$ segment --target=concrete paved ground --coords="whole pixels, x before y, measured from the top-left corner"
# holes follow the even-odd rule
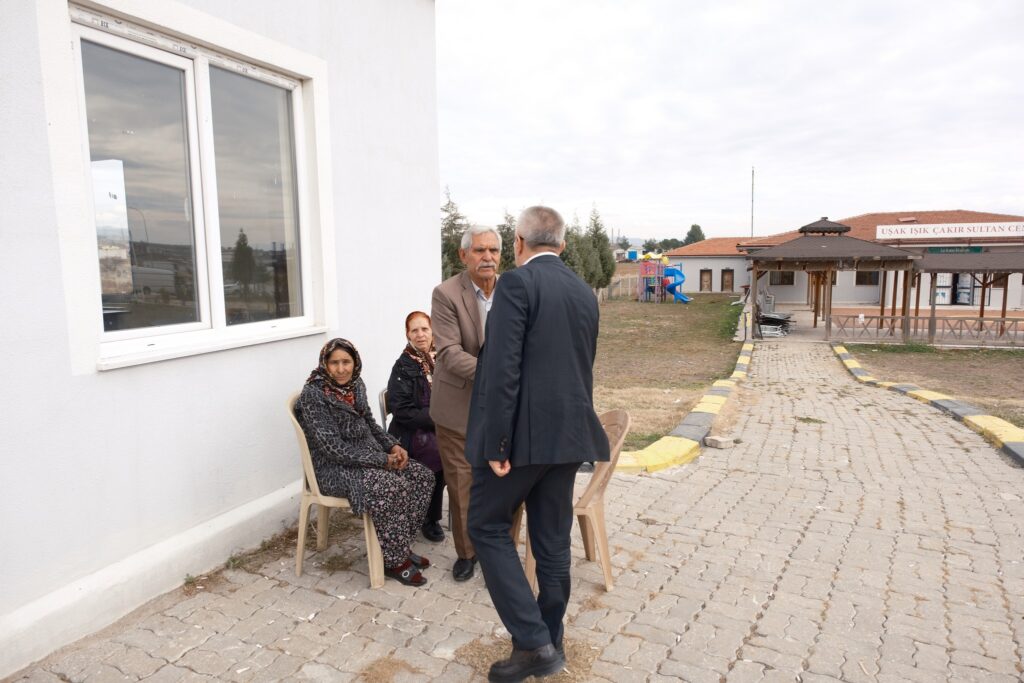
[[[567,631],[571,679],[600,681],[862,681],[1021,680],[1024,645],[1024,475],[969,429],[914,399],[855,383],[824,344],[758,343],[734,433],[743,441],[731,450],[708,450],[691,465],[653,475],[615,477],[609,489],[607,507],[617,586],[605,594],[597,565],[584,561],[577,537],[574,549],[574,591]],[[452,545],[417,547],[435,560],[427,589],[411,589],[390,581],[383,590],[369,591],[361,556],[349,570],[327,571],[315,562],[362,553],[357,526],[345,524],[326,553],[307,557],[308,572],[296,578],[291,555],[245,571],[226,571],[195,597],[167,594],[98,635],[61,651],[16,677],[20,680],[323,680],[481,680],[475,670],[506,647],[481,578],[459,585],[450,580]]]

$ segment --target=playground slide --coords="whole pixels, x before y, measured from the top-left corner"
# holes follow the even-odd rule
[[[670,267],[664,268],[665,281],[669,278],[674,278],[672,282],[668,283],[665,290],[674,297],[676,301],[683,303],[689,303],[692,299],[676,290],[685,282],[685,276],[679,268]]]

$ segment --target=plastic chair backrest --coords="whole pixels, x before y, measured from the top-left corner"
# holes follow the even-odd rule
[[[288,413],[294,427],[300,448],[300,456],[302,461],[304,478],[304,490],[309,492],[318,497],[322,497],[316,478],[306,436],[295,414],[295,407],[300,393],[295,393],[289,398],[287,403]]]
[[[595,463],[594,472],[586,489],[576,504],[576,507],[585,507],[602,495],[613,473],[626,436],[630,430],[631,418],[627,411],[619,409],[603,413],[599,418],[608,438],[610,449],[610,461]]]
[[[381,418],[381,425],[382,429],[387,430],[388,424],[387,416],[390,414],[390,410],[387,404],[387,400],[388,392],[386,388],[380,391],[379,396],[379,403]]]

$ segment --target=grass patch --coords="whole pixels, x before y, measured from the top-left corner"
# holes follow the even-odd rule
[[[628,450],[638,450],[670,432],[686,414],[713,381],[729,377],[733,371],[741,343],[732,341],[741,307],[729,305],[737,297],[723,294],[694,295],[691,304],[665,303],[659,304],[628,301],[611,301],[601,304],[601,325],[594,371],[594,399],[598,412],[619,408],[628,409],[634,422],[624,447]]]
[[[866,344],[846,345],[848,351],[853,352],[853,350],[874,353],[878,352],[892,354],[926,354],[935,353],[939,351],[936,347],[924,343],[916,342],[910,342],[906,344]]]
[[[455,650],[454,661],[469,667],[482,677],[486,679],[491,663],[507,658],[511,650],[511,644],[507,639],[500,640],[489,637],[480,637]],[[556,675],[544,678],[544,682],[559,683],[567,683],[590,680],[592,666],[600,650],[595,646],[588,643],[565,638],[563,643],[566,657],[566,669]]]
[[[807,424],[824,424],[825,421],[815,418],[806,416],[802,416],[796,418],[799,422]]]
[[[391,683],[396,680],[401,680],[406,677],[405,674],[419,675],[422,671],[402,660],[390,656],[371,661],[358,673],[357,680],[372,683]]]
[[[851,345],[846,348],[871,375],[881,380],[912,383],[926,389],[946,394],[976,406],[1019,427],[1024,428],[1024,400],[1020,388],[1024,383],[1024,349],[944,349],[919,344],[914,346],[925,348],[929,351],[909,352],[901,351],[901,345]]]

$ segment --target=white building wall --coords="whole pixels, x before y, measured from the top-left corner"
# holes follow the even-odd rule
[[[185,2],[217,18],[327,62],[330,122],[325,173],[332,178],[333,224],[325,231],[325,263],[337,265],[320,281],[330,308],[322,316],[330,332],[102,372],[81,366],[98,345],[71,343],[74,315],[97,319],[99,311],[75,311],[76,272],[96,268],[96,262],[69,262],[82,232],[66,218],[82,214],[89,191],[82,168],[82,130],[73,87],[78,83],[70,53],[67,5],[59,0],[6,0],[0,25],[0,102],[5,131],[0,167],[5,189],[0,195],[0,229],[7,252],[0,274],[0,291],[4,291],[0,396],[0,545],[4,550],[4,580],[0,585],[0,677],[124,614],[146,600],[224,561],[232,552],[252,546],[296,519],[299,466],[293,432],[283,410],[286,397],[300,388],[326,338],[346,335],[363,351],[367,387],[375,396],[404,344],[402,322],[409,309],[428,309],[431,290],[441,276],[437,226],[438,178],[433,4],[430,0],[316,1]],[[125,13],[148,5],[136,0],[111,1]]]
[[[685,293],[700,293],[700,270],[712,270],[712,292],[722,292],[721,271],[732,268],[734,281],[733,292],[742,293],[744,285],[748,285],[750,281],[750,274],[747,269],[748,264],[744,256],[734,257],[674,257],[671,264],[680,269],[686,278],[681,289]]]

